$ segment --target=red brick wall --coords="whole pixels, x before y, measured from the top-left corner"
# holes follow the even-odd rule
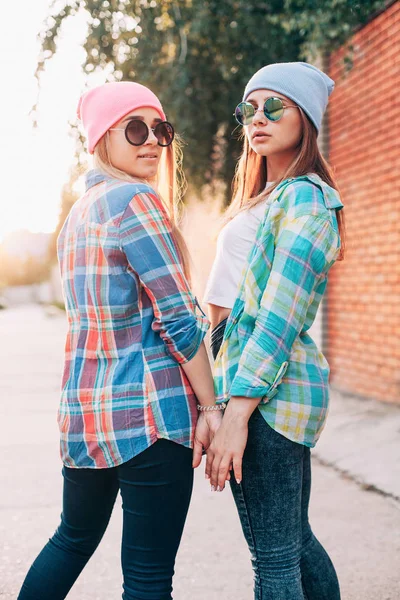
[[[347,73],[342,61],[347,51],[342,48],[330,56],[329,71],[336,84],[329,111],[329,159],[334,168],[343,198],[347,223],[347,253],[344,262],[337,263],[331,272],[327,298],[328,356],[331,367],[331,384],[344,392],[400,404],[400,2],[395,2],[353,36],[351,42],[354,48],[352,69]]]

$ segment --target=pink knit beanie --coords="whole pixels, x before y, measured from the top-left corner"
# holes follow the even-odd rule
[[[92,89],[83,94],[78,102],[77,115],[81,120],[87,136],[89,153],[93,155],[94,147],[104,134],[117,122],[130,112],[142,107],[148,107],[156,109],[163,120],[167,120],[161,104],[156,95],[146,87],[138,83],[125,81],[107,83]]]

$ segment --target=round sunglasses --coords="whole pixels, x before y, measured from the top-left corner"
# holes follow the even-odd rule
[[[125,137],[129,144],[135,146],[139,146],[144,144],[148,138],[151,130],[157,139],[158,145],[165,147],[170,145],[174,139],[174,127],[167,121],[159,122],[154,128],[150,128],[143,121],[136,119],[132,119],[127,124],[125,128],[110,128],[111,131],[125,131]]]
[[[284,105],[282,99],[277,97],[268,97],[265,101],[262,109],[255,108],[254,105],[248,102],[242,102],[238,104],[235,110],[234,117],[239,124],[243,126],[247,126],[251,124],[256,113],[260,110],[262,110],[266,118],[270,121],[275,122],[279,121],[282,117],[286,108],[299,108],[298,106],[292,105]]]

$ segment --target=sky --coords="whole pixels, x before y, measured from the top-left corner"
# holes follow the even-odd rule
[[[68,122],[75,118],[78,99],[85,86],[85,78],[81,68],[84,57],[82,46],[87,26],[85,13],[69,18],[64,27],[57,53],[48,63],[41,81],[37,129],[33,128],[29,113],[36,100],[37,84],[34,75],[40,47],[37,36],[49,11],[50,0],[19,0],[17,12],[12,2],[3,3],[2,12],[3,26],[0,38],[0,115],[0,168],[2,184],[0,198],[0,243],[6,234],[14,230],[27,229],[33,232],[52,232],[57,224],[62,186],[67,181],[74,154],[74,142],[68,133]]]

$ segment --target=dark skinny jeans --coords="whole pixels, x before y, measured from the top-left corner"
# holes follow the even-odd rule
[[[64,599],[100,542],[108,524],[119,489],[123,503],[123,528],[121,557],[123,574],[123,599],[128,600],[170,600],[175,559],[179,545],[190,501],[193,483],[192,450],[167,440],[158,440],[155,444],[126,463],[114,468],[100,469],[79,469],[63,468],[64,483],[61,522],[56,532],[43,549],[29,570],[17,600],[60,600]]]
[[[310,449],[287,439],[270,427],[257,408],[249,420],[249,436],[243,459],[242,483],[238,485],[232,477],[231,487],[241,522],[243,531],[251,553],[254,576],[254,600],[340,600],[339,584],[334,567],[328,555],[311,530],[308,517],[311,482]]]

